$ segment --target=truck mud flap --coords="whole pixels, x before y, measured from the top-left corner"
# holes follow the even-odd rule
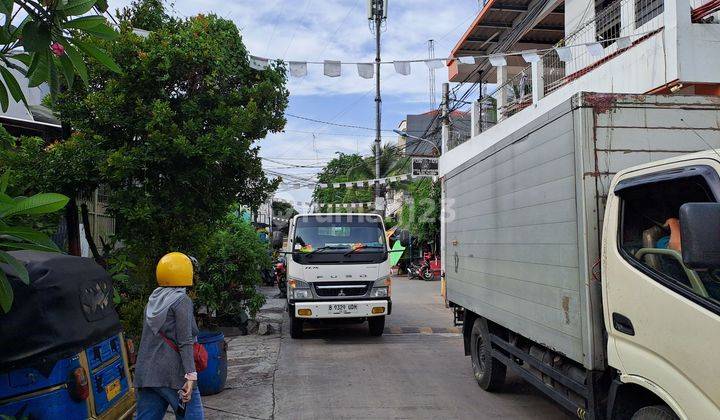
[[[536,358],[511,344],[497,335],[491,334],[492,350],[492,356],[532,385],[562,406],[564,408],[581,419],[601,420],[606,418],[605,412],[606,406],[599,397],[600,381],[604,380],[605,372],[593,371],[587,371],[587,385],[577,381],[565,375],[560,371]],[[515,361],[520,360],[523,364],[535,368],[561,385],[579,395],[585,400],[587,404],[579,404],[568,397],[561,389],[551,386]]]

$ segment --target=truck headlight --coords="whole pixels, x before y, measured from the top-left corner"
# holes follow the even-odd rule
[[[371,290],[370,297],[389,297],[391,290],[391,279],[388,277],[384,277],[375,281]]]
[[[308,299],[312,297],[309,284],[301,280],[289,278],[288,283],[289,295],[291,299]]]

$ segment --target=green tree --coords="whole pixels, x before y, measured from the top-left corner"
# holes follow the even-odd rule
[[[273,216],[278,216],[284,218],[289,219],[293,217],[299,213],[291,204],[286,202],[280,201],[272,201],[272,208]]]
[[[404,229],[408,230],[411,234],[418,242],[423,243],[434,241],[440,233],[440,206],[441,190],[439,184],[427,179],[421,179],[410,184],[408,191],[412,198],[412,202],[403,204],[400,214],[399,226]]]
[[[54,212],[60,210],[66,205],[68,198],[59,194],[38,194],[28,197],[19,196],[11,197],[7,192],[9,180],[9,172],[5,171],[0,178],[0,263],[8,264],[18,279],[27,285],[29,281],[29,276],[25,267],[6,251],[21,250],[35,250],[55,252],[59,251],[58,247],[44,234],[33,229],[21,221],[23,217],[40,215]],[[13,304],[14,296],[12,288],[4,271],[0,269],[0,309],[5,313],[9,312]]]
[[[197,304],[205,306],[209,312],[215,315],[215,322],[222,325],[239,325],[248,313],[252,318],[265,301],[264,296],[255,289],[261,282],[260,269],[269,267],[271,262],[267,244],[261,241],[254,227],[242,218],[236,208],[226,216],[222,228],[211,237],[209,245],[209,256],[203,270],[202,280],[196,285],[197,297]]]
[[[122,71],[103,49],[91,44],[93,39],[102,39],[111,40],[117,37],[118,33],[108,26],[106,19],[100,15],[88,13],[92,11],[102,13],[107,10],[107,0],[1,0],[0,5],[0,13],[5,15],[5,22],[0,28],[0,75],[4,81],[0,86],[0,106],[4,112],[8,109],[10,96],[17,102],[26,101],[18,82],[9,69],[14,69],[26,76],[30,87],[35,87],[47,82],[53,97],[59,89],[60,81],[60,74],[64,75],[67,85],[72,86],[77,74],[85,83],[89,82],[84,56],[88,56],[117,74]]]
[[[59,96],[57,108],[66,122],[105,152],[100,167],[101,181],[109,187],[109,210],[117,220],[116,235],[133,254],[144,257],[150,265],[165,252],[176,249],[192,253],[201,258],[205,253],[205,240],[215,229],[231,203],[238,201],[252,207],[260,204],[275,185],[264,177],[255,141],[272,131],[280,131],[285,123],[283,112],[287,104],[286,76],[284,67],[277,65],[261,72],[250,68],[246,49],[234,23],[213,15],[174,20],[156,10],[161,23],[146,38],[133,33],[130,23],[135,13],[149,13],[140,1],[123,14],[128,20],[121,22],[121,34],[117,43],[101,44],[125,70],[122,76],[113,75],[105,66],[91,65],[89,71],[91,83],[87,86],[78,85]]]

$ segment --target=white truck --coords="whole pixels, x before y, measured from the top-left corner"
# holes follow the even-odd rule
[[[445,215],[442,225],[444,271],[447,284],[447,298],[463,328],[464,345],[478,383],[485,391],[499,391],[507,370],[515,372],[579,418],[686,419],[720,419],[720,269],[720,97],[669,96],[580,93],[535,120],[521,122],[512,133],[489,144],[471,140],[442,155],[440,163]]]
[[[368,320],[370,336],[381,336],[384,330],[385,317],[391,313],[391,282],[388,258],[388,247],[382,218],[376,214],[318,213],[296,215],[290,223],[288,241],[284,252],[287,256],[287,297],[291,338],[302,337],[304,321],[311,319],[353,319],[359,321]]]

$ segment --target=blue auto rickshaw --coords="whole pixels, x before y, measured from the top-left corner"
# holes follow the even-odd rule
[[[15,296],[14,304],[8,313],[0,315],[0,419],[129,419],[135,411],[135,401],[128,362],[128,355],[118,316],[112,304],[113,291],[111,279],[105,270],[89,258],[75,257],[57,253],[19,251],[10,253],[25,265],[30,277],[30,284],[26,285],[19,280],[9,266],[0,265],[9,279]]]

